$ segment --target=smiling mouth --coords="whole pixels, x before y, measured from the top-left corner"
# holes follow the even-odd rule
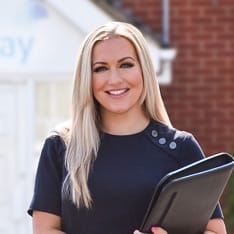
[[[128,92],[129,89],[127,88],[123,89],[114,90],[106,91],[107,94],[117,96],[121,95],[127,92]]]

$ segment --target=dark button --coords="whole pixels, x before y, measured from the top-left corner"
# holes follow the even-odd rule
[[[154,138],[155,138],[159,135],[158,134],[157,130],[152,130],[152,133],[151,133]]]
[[[177,146],[176,142],[172,141],[169,145],[170,150],[171,149],[175,149]]]
[[[166,143],[166,139],[163,137],[159,139],[159,144],[163,145],[164,144]]]

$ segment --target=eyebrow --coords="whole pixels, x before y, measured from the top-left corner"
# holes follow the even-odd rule
[[[118,63],[122,62],[127,59],[131,59],[131,60],[135,61],[135,58],[128,56],[126,57],[124,57],[118,60]],[[92,64],[92,66],[94,66],[98,64],[104,65],[108,64],[106,62],[98,61]]]

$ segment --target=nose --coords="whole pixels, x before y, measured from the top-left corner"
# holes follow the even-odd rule
[[[114,68],[110,70],[108,81],[109,84],[117,84],[122,82],[123,81],[122,77],[117,69]]]

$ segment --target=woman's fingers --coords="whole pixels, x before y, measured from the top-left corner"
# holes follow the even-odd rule
[[[168,234],[167,231],[166,231],[163,229],[159,227],[152,227],[151,231],[155,234]],[[139,231],[140,230],[135,230],[133,234],[145,234]]]
[[[168,232],[163,229],[159,227],[152,227],[151,230],[154,234],[168,234],[166,233]]]
[[[145,234],[139,231],[140,230],[135,230],[133,234]]]
[[[146,234],[139,231],[140,230],[135,230],[133,234]]]

